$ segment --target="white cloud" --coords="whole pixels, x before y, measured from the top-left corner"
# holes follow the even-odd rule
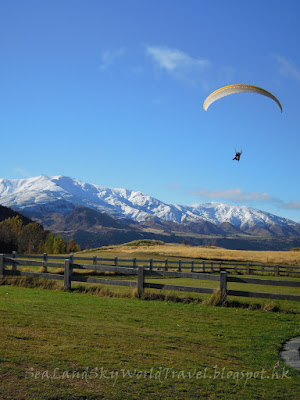
[[[218,190],[213,191],[202,189],[192,192],[192,194],[212,200],[223,199],[231,201],[242,202],[252,201],[269,202],[274,202],[274,201],[278,202],[278,200],[271,197],[268,193],[262,192],[263,193],[255,192],[250,192],[248,193],[238,188],[234,189]]]
[[[173,77],[177,79],[188,81],[191,83],[204,83],[203,79],[204,79],[206,71],[211,67],[211,63],[209,60],[200,58],[194,58],[187,54],[175,48],[172,48],[160,46],[147,46],[146,48],[147,54],[151,56],[155,63]]]
[[[125,47],[121,47],[121,48],[114,50],[107,50],[102,53],[101,58],[100,69],[104,70],[108,68],[118,59],[122,57],[126,53],[126,49]]]
[[[300,81],[300,70],[290,61],[279,55],[275,55],[274,57],[275,57],[279,65],[279,72],[286,77],[290,78],[294,78]]]

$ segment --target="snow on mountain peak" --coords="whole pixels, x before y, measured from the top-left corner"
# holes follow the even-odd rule
[[[274,224],[292,226],[299,225],[294,222],[283,218],[245,206],[229,205],[215,202],[186,206],[175,204],[168,204],[138,191],[133,191],[121,188],[111,188],[88,183],[61,175],[49,177],[41,174],[41,176],[25,179],[0,179],[0,204],[22,212],[28,210],[34,211],[49,209],[53,212],[69,213],[75,206],[81,205],[124,218],[130,218],[139,222],[145,221],[150,217],[157,217],[163,220],[180,223],[197,222],[205,220],[214,223],[229,223],[240,229],[250,228],[256,225],[264,227]]]

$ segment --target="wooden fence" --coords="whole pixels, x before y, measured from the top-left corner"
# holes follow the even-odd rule
[[[268,265],[249,262],[227,261],[203,260],[193,260],[189,261],[177,260],[164,260],[128,258],[124,259],[116,257],[110,258],[100,258],[96,256],[90,257],[78,257],[70,255],[74,261],[90,261],[94,264],[105,264],[123,267],[136,268],[139,264],[149,268],[151,270],[158,268],[166,270],[171,270],[197,272],[201,272],[206,273],[226,271],[230,273],[245,274],[249,275],[251,274],[258,275],[262,274],[266,275],[283,276],[293,275],[298,276],[300,273],[300,265],[294,266]],[[66,256],[53,255],[48,255],[45,253],[42,255],[18,255],[15,251],[11,254],[5,254],[6,257],[14,258],[31,259],[31,260],[42,259],[45,263],[50,260],[62,260],[66,259]]]
[[[42,256],[18,256],[15,251],[12,255],[0,254],[0,277],[7,275],[13,275],[51,279],[63,280],[65,290],[71,290],[71,281],[79,282],[137,287],[138,295],[141,296],[145,288],[212,294],[216,288],[205,288],[190,286],[185,286],[146,282],[144,278],[151,276],[160,276],[174,278],[186,278],[202,280],[219,281],[219,288],[224,300],[227,295],[236,296],[285,300],[300,301],[300,296],[296,295],[259,292],[253,292],[228,289],[227,284],[228,282],[291,287],[300,287],[300,281],[289,281],[229,276],[227,272],[220,267],[218,271],[211,269],[210,272],[220,272],[217,274],[206,273],[205,271],[195,271],[195,262],[190,267],[192,271],[188,272],[182,271],[183,265],[179,262],[177,271],[171,270],[168,260],[145,260],[127,259],[121,260],[116,258],[110,259],[103,258],[99,259],[95,256],[92,258],[83,257],[75,259],[71,254],[67,259],[62,256],[49,256],[44,254],[41,261],[36,260]],[[89,276],[84,276],[74,273],[75,269],[130,275],[136,275],[136,281],[128,280],[97,278]],[[44,272],[35,272],[18,270],[18,266],[43,267]],[[64,274],[54,273],[48,272],[48,268],[63,268]],[[150,265],[137,265],[137,262],[146,262],[148,261]],[[120,262],[127,263],[134,263],[130,266],[120,265]],[[64,260],[64,262],[55,262],[50,260],[53,259]],[[82,261],[91,261],[91,264],[83,264]],[[5,267],[9,265],[13,266],[10,270]],[[105,263],[113,261],[113,265]],[[155,266],[155,263],[160,264]]]

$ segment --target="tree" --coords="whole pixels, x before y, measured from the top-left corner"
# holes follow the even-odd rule
[[[53,252],[54,236],[52,232],[48,233],[44,244],[44,248],[43,250],[45,253],[52,254]]]
[[[8,218],[0,223],[0,251],[4,253],[10,253],[18,250],[19,241],[19,237],[22,230],[22,221],[19,216],[15,216],[17,217],[12,217]]]
[[[42,250],[43,245],[47,233],[44,231],[42,226],[36,223],[30,223],[23,228],[19,237],[19,246],[18,251],[22,253],[32,254],[33,253],[37,253]]]
[[[14,216],[6,219],[0,223],[0,253],[12,253],[12,251],[17,251],[20,253],[31,254],[36,253],[40,254],[44,252],[50,254],[61,254],[75,252],[82,250],[80,247],[73,238],[69,240],[67,245],[60,235],[54,236],[53,232],[44,231],[43,227],[36,223],[32,222],[24,226],[22,219],[18,216]]]
[[[80,251],[80,247],[79,245],[79,250],[78,250],[78,246],[73,238],[72,238],[68,241],[66,249],[67,253],[72,253],[77,251]]]
[[[60,235],[58,235],[54,237],[53,248],[53,254],[61,254],[66,253],[66,244],[64,240],[62,239]]]
[[[76,243],[74,252],[78,252],[81,251],[81,247],[78,243],[77,245]]]

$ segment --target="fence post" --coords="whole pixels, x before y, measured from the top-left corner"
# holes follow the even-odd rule
[[[202,262],[203,266],[203,272],[205,272],[205,261]]]
[[[227,272],[225,271],[221,271],[220,274],[220,286],[221,298],[221,302],[224,304],[227,300]]]
[[[235,272],[238,273],[238,269],[237,268],[238,264],[235,264]]]
[[[152,271],[153,269],[153,259],[150,259],[149,262],[149,270]]]
[[[136,268],[137,267],[136,262],[136,258],[133,258],[133,268]]]
[[[194,261],[191,261],[191,272],[195,271],[194,270]]]
[[[182,268],[181,270],[181,260],[178,260],[178,272],[181,272]]]
[[[219,268],[220,272],[223,271],[222,265],[222,261],[220,261],[219,264]]]
[[[67,290],[71,290],[71,274],[72,272],[70,258],[69,259],[65,259],[64,268],[64,289]]]
[[[139,266],[138,268],[137,281],[137,285],[138,297],[141,298],[143,294],[144,290],[144,268],[143,266]]]
[[[279,276],[280,274],[280,266],[278,265],[276,265],[276,275]]]
[[[114,265],[117,266],[118,266],[118,257],[115,257],[114,260]]]
[[[48,257],[47,253],[43,253],[43,264],[44,272],[46,273],[48,272],[47,267],[47,263],[46,265],[48,258]]]
[[[247,274],[250,275],[250,270],[251,272],[250,268],[250,264],[251,263],[247,262]]]
[[[167,271],[168,271],[168,259],[165,260],[165,265],[164,270]]]
[[[17,271],[17,264],[15,263],[13,263],[12,267],[12,271],[15,272]],[[18,252],[14,251],[12,253],[12,258],[17,258],[17,253]]]
[[[214,264],[215,263],[211,262],[211,272],[214,272]]]
[[[96,265],[97,265],[97,256],[93,256],[93,266]]]
[[[71,279],[73,272],[73,265],[74,263],[73,258],[73,254],[71,254],[69,255],[70,267],[70,279]]]
[[[0,277],[4,277],[5,273],[5,263],[4,254],[0,254]]]

